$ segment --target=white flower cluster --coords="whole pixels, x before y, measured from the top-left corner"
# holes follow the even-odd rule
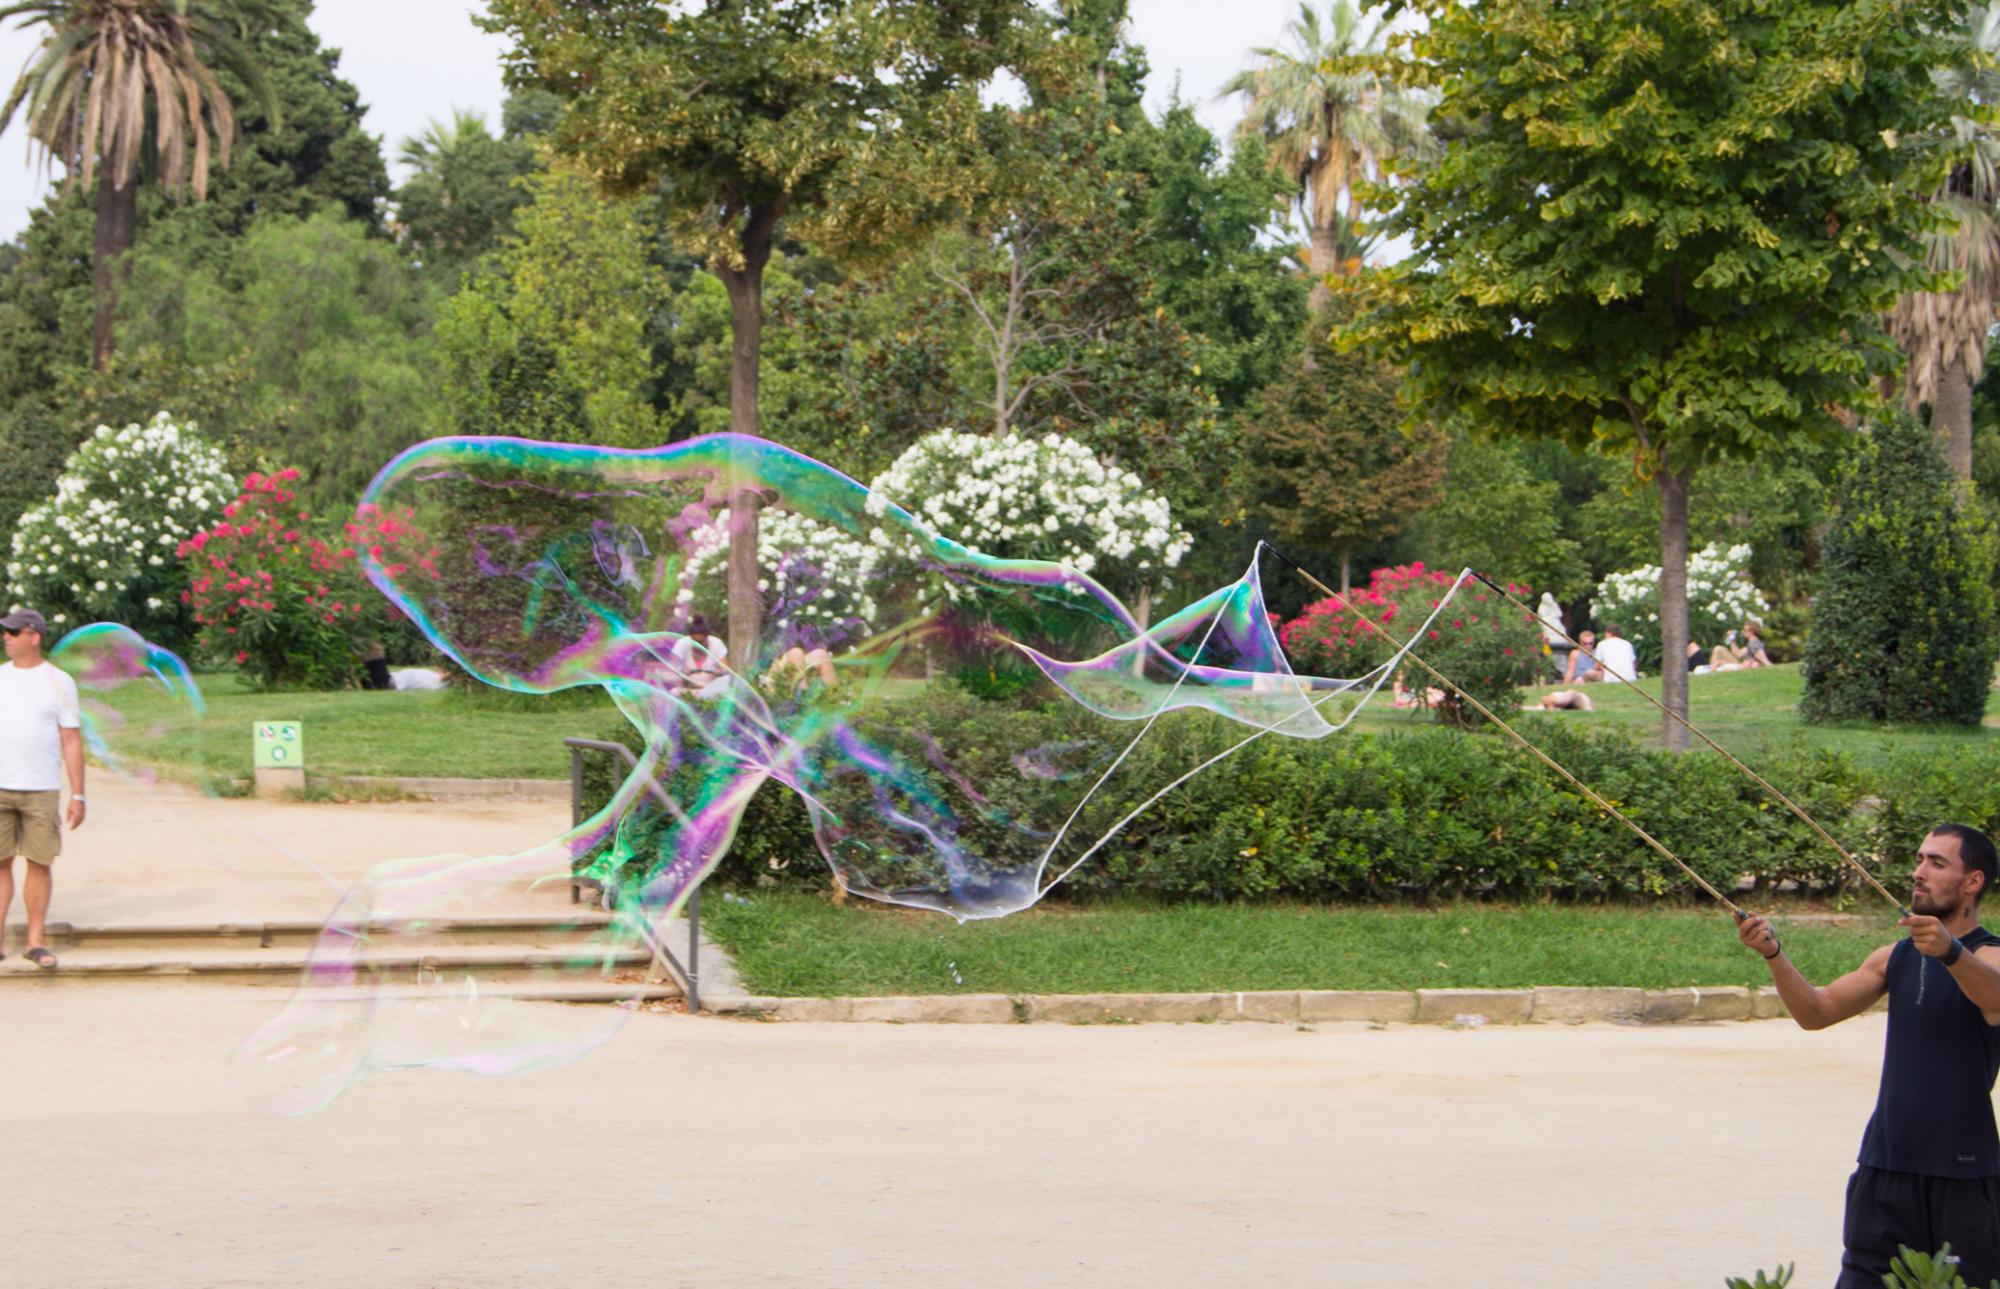
[[[1688,562],[1687,595],[1691,639],[1711,648],[1726,632],[1763,616],[1769,606],[1748,575],[1752,549],[1747,543],[1724,548],[1714,543],[1691,555]],[[1658,611],[1660,568],[1649,566],[1608,576],[1598,587],[1592,614],[1600,622],[1618,623],[1638,646],[1643,657],[1658,657],[1660,635]]]
[[[876,546],[802,514],[787,510],[768,510],[760,514],[758,526],[759,584],[769,625],[786,636],[785,642],[836,648],[845,641],[872,629],[878,610],[870,589],[882,552]],[[684,611],[721,612],[725,584],[729,510],[723,509],[714,521],[692,530],[685,542],[689,557],[676,598]]]
[[[870,485],[869,511],[879,517],[893,500],[939,534],[985,556],[1055,560],[1082,572],[1141,584],[1155,584],[1188,553],[1192,539],[1173,519],[1168,501],[1148,493],[1138,475],[1104,465],[1085,445],[1057,434],[1031,440],[1012,433],[998,437],[941,429],[916,442]],[[907,558],[917,554],[913,543],[876,528],[873,539]]]
[[[146,425],[130,424],[118,431],[102,425],[68,458],[53,497],[23,514],[14,531],[7,574],[19,602],[42,610],[54,624],[111,619],[139,626],[178,606],[176,546],[187,536],[213,522],[236,490],[221,451],[198,434],[194,425],[179,425],[164,410]]]

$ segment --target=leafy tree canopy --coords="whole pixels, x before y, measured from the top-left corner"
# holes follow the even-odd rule
[[[1291,551],[1330,552],[1340,559],[1343,588],[1351,582],[1350,556],[1356,548],[1400,531],[1411,516],[1432,504],[1444,479],[1450,445],[1439,430],[1420,426],[1405,435],[1396,398],[1399,372],[1361,354],[1339,352],[1323,330],[1308,349],[1296,355],[1242,423],[1247,486],[1259,516]]]
[[[629,202],[605,198],[574,166],[559,165],[526,181],[532,200],[515,214],[516,234],[443,308],[436,329],[441,368],[440,432],[498,434],[631,447],[652,446],[664,436],[651,402],[645,330],[649,317],[664,301],[664,280],[647,259],[647,243]]]
[[[18,467],[0,486],[0,532],[52,486],[60,462],[94,424],[146,420],[163,406],[193,417],[226,440],[237,395],[219,392],[249,375],[239,363],[176,371],[180,350],[169,347],[114,357],[103,372],[91,375],[93,195],[58,191],[31,213],[28,227],[0,253],[0,454]],[[389,187],[377,143],[362,127],[362,105],[353,86],[338,75],[338,51],[324,48],[307,26],[308,0],[274,0],[278,22],[258,32],[251,49],[280,108],[275,129],[259,96],[224,68],[216,73],[235,105],[240,133],[230,169],[211,171],[207,201],[179,204],[149,189],[139,193],[136,255],[183,266],[225,263],[240,250],[239,240],[259,215],[277,213],[302,217],[328,204],[378,230],[380,207]]]
[[[332,209],[302,219],[280,214],[257,220],[224,263],[187,262],[157,244],[139,248],[122,326],[134,346],[155,348],[194,385],[199,372],[239,371],[243,406],[229,439],[238,458],[266,469],[295,465],[308,472],[307,494],[321,508],[346,507],[387,459],[422,436],[421,409],[432,386],[425,366],[433,307],[429,292],[392,245]]]
[[[1290,193],[1286,180],[1271,169],[1260,141],[1246,139],[1225,159],[1217,141],[1187,103],[1175,97],[1155,120],[1142,117],[1110,146],[1110,166],[1130,176],[1140,210],[1134,227],[1135,249],[1153,283],[1157,300],[1197,339],[1202,380],[1226,413],[1233,413],[1269,381],[1293,352],[1306,315],[1307,284],[1294,270],[1284,245],[1283,220]]]
[[[1554,8],[1532,0],[1460,5],[1453,0],[1419,0],[1410,73],[1436,94],[1455,135],[1434,166],[1410,173],[1388,227],[1411,237],[1412,255],[1372,280],[1371,309],[1347,338],[1374,345],[1408,371],[1405,393],[1421,417],[1456,417],[1479,433],[1546,438],[1628,454],[1660,490],[1662,649],[1676,657],[1686,641],[1687,498],[1693,469],[1725,458],[1747,458],[1799,435],[1834,436],[1840,407],[1870,400],[1872,382],[1899,360],[1878,322],[1898,291],[1920,279],[1917,238],[1933,215],[1913,194],[1935,177],[1931,155],[1911,143],[1941,126],[1944,109],[1928,75],[1949,51],[1955,6],[1946,0],[1809,0],[1778,6],[1756,0],[1594,0]],[[1668,668],[1662,697],[1673,711],[1686,712],[1686,675]],[[1663,738],[1684,747],[1685,731],[1663,717]]]
[[[1352,332],[1408,364],[1413,398],[1497,431],[1669,455],[1678,466],[1749,454],[1796,431],[1834,432],[1834,407],[1864,397],[1866,381],[1896,361],[1874,320],[1911,276],[1894,253],[1911,254],[1925,219],[1908,186],[1920,157],[1897,141],[1941,122],[1927,74],[1945,49],[1950,4],[1887,0],[1766,5],[1755,0],[1602,0],[1556,9],[1522,0],[1463,7],[1440,0],[1411,4],[1427,22],[1414,72],[1441,96],[1440,112],[1471,124],[1433,167],[1413,172],[1389,227],[1414,239],[1413,254],[1379,277],[1373,312]]]
[[[461,112],[403,144],[402,156],[412,173],[395,194],[399,239],[426,270],[451,283],[479,257],[498,248],[517,209],[530,199],[522,179],[538,167],[537,144],[559,115],[559,101],[543,91],[511,96],[504,109],[501,133],[495,138],[479,113]]]
[[[645,0],[606,0],[587,6],[554,5],[542,0],[494,0],[488,25],[513,37],[509,74],[515,86],[549,89],[572,100],[554,135],[558,147],[581,158],[588,174],[608,192],[642,195],[661,184],[680,242],[725,264],[742,262],[744,220],[754,210],[794,219],[794,234],[815,245],[871,254],[899,249],[908,231],[964,210],[969,186],[995,166],[993,139],[1011,114],[981,101],[981,90],[1003,66],[1037,85],[1057,63],[1045,16],[1028,0],[980,0],[942,5],[914,0],[768,0],[682,11]]]

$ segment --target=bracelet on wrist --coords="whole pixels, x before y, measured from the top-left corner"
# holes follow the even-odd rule
[[[1774,960],[1783,954],[1782,947],[1773,953],[1768,955],[1762,955],[1766,961]]]
[[[1958,961],[1965,949],[1962,941],[1954,936],[1950,947],[1940,960],[1943,965],[1950,967]]]

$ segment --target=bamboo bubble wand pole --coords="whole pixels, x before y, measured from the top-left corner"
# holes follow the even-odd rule
[[[1697,886],[1731,911],[1739,922],[1750,915],[1652,835],[1554,759],[1493,713],[1489,708],[1365,614],[1356,613],[1357,618],[1404,652],[1408,657],[1511,738],[1516,743],[1572,785],[1602,811],[1628,829],[1653,850],[1674,865]],[[1313,587],[1353,611],[1349,598],[1330,588],[1302,566],[1267,542],[1261,545],[1294,570]],[[1460,575],[1458,585],[1462,585],[1467,575],[1478,576],[1469,569]]]
[[[1777,788],[1677,712],[1629,678],[1610,672],[1616,679],[1644,697],[1663,713],[1724,758],[1805,823],[1850,865],[1904,917],[1911,917],[1911,911],[1878,880],[1868,868],[1815,819]],[[1550,625],[1531,609],[1489,576],[1474,570],[1472,576],[1539,622]],[[1570,645],[1596,661],[1595,655],[1571,637],[1562,626],[1552,627]]]

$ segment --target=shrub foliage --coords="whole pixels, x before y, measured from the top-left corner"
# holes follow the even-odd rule
[[[68,458],[53,497],[23,515],[13,536],[7,575],[21,604],[39,609],[58,628],[73,628],[94,620],[119,621],[154,639],[180,648],[187,634],[179,568],[172,557],[179,541],[214,517],[234,486],[220,450],[205,439],[192,424],[180,424],[163,411],[143,426],[135,422],[117,430],[102,425]]]
[[[1261,739],[1189,780],[1138,816],[1058,890],[1058,896],[1136,894],[1167,900],[1419,900],[1470,898],[1610,901],[1660,897],[1705,900],[1684,875],[1538,763],[1501,740],[1418,726],[1406,733],[1338,735],[1321,741]],[[1861,880],[1822,840],[1718,756],[1659,752],[1613,734],[1531,724],[1525,730],[1561,764],[1587,768],[1586,779],[1725,891],[1748,878],[1760,898],[1781,888],[1836,898]],[[1955,767],[1929,755],[1896,756],[1866,773],[1837,753],[1794,750],[1760,757],[1760,770],[1858,854],[1899,875],[1930,825],[1940,818],[2000,826],[2000,752],[1971,752]],[[950,686],[897,705],[907,734],[950,742],[955,764],[1006,810],[1035,789],[1008,765],[1010,749],[1103,735],[1072,707],[1021,708],[982,702]],[[1160,723],[1084,810],[1076,836],[1094,839],[1173,776],[1241,739],[1241,727],[1191,712]],[[827,873],[796,795],[770,784],[754,797],[720,873],[724,882],[827,882]],[[601,804],[612,786],[609,764],[592,767],[588,800]],[[623,725],[614,735],[637,749],[636,735]]]
[[[1468,582],[1433,620],[1430,616],[1450,590],[1455,576],[1419,563],[1373,570],[1367,587],[1312,603],[1279,630],[1282,644],[1296,667],[1338,677],[1357,677],[1390,658],[1406,634],[1423,628],[1423,638],[1414,642],[1413,652],[1489,708],[1513,706],[1520,686],[1534,680],[1542,638],[1536,621],[1477,583]],[[1480,722],[1458,693],[1441,687],[1442,699],[1433,705],[1442,722],[1460,727]],[[1415,665],[1406,667],[1404,681],[1420,696],[1432,688],[1430,675]],[[1530,594],[1525,587],[1509,585],[1510,592],[1520,599]]]
[[[433,558],[428,542],[406,514],[390,514],[366,505],[344,527],[345,542],[325,540],[311,531],[311,519],[296,498],[299,471],[287,469],[268,475],[252,473],[219,522],[180,543],[176,552],[187,571],[188,589],[181,594],[197,625],[199,646],[210,658],[234,662],[254,683],[267,688],[339,688],[355,677],[357,639],[382,633],[395,610],[364,578],[362,553],[393,575],[401,575],[412,562],[427,571]]]
[[[1810,721],[1865,719],[1977,725],[1983,716],[1999,644],[1992,587],[1993,537],[1973,507],[1957,505],[1951,476],[1928,431],[1906,415],[1879,424],[1856,440],[1837,484],[1837,514],[1824,548],[1824,567],[1802,669],[1806,685],[1800,711]]]

